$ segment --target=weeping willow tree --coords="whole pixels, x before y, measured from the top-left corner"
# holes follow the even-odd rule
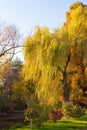
[[[53,105],[58,103],[60,97],[63,93],[63,86],[62,82],[63,76],[62,72],[64,69],[66,63],[68,52],[68,44],[63,42],[64,38],[63,39],[61,35],[63,35],[65,38],[66,32],[64,31],[63,33],[62,29],[60,34],[59,32],[59,37],[56,36],[56,33],[55,35],[49,32],[49,29],[46,27],[42,28],[38,27],[35,32],[33,36],[31,36],[24,42],[24,46],[26,46],[24,49],[25,64],[24,67],[25,76],[26,80],[32,80],[32,78],[34,83],[35,83],[36,88],[36,92],[41,103]],[[62,38],[60,42],[60,37]]]
[[[65,101],[69,101],[70,95],[70,91],[72,94],[73,89],[72,88],[72,80],[75,75],[77,84],[77,86],[81,86],[81,80],[84,75],[86,80],[87,59],[87,6],[86,6],[79,2],[77,2],[70,7],[70,10],[66,15],[67,18],[66,21],[62,27],[54,32],[55,33],[51,33],[47,27],[37,27],[33,35],[28,37],[25,41],[24,44],[24,59],[25,61],[24,66],[25,80],[32,80],[35,85],[35,91],[38,98],[41,103],[47,105],[53,105],[57,104],[60,99],[61,96],[63,95]]]

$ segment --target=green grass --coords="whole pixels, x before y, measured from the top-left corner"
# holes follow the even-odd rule
[[[87,121],[73,120],[60,120],[55,123],[53,123],[50,121],[43,123],[42,127],[41,127],[37,129],[34,128],[33,130],[87,130]],[[30,126],[25,126],[19,127],[21,126],[17,127],[17,126],[13,128],[15,129],[9,129],[12,130],[30,130],[29,127]]]

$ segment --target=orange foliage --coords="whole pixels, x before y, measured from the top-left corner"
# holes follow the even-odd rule
[[[72,76],[71,81],[71,88],[74,89],[78,86],[77,82],[78,80],[78,76],[76,75],[77,76]]]

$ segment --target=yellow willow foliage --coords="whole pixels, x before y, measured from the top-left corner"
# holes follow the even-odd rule
[[[61,69],[63,69],[65,65],[62,64],[66,64],[64,63],[62,63],[64,58],[67,53],[67,49],[66,45],[63,44],[62,46],[58,43],[57,39],[54,34],[50,33],[48,29],[48,28],[44,27],[46,28],[37,28],[33,36],[31,36],[27,39],[25,40],[24,45],[25,46],[24,50],[24,54],[25,62],[24,66],[25,80],[28,80],[33,79],[33,81],[36,85],[36,91],[38,96],[42,103],[44,99],[44,103],[47,104],[55,104],[55,100],[57,103],[57,100],[59,97],[63,92],[62,83],[59,81],[64,78],[60,70],[59,71],[57,66],[61,66]],[[62,57],[62,61],[61,63],[61,58],[62,54],[64,57]],[[46,101],[48,103],[45,103],[45,99]],[[61,87],[61,92],[60,90]],[[63,68],[62,66],[63,65]]]
[[[55,32],[55,36],[57,37],[57,46],[54,51],[54,53],[56,57],[52,59],[55,59],[56,63],[54,63],[62,68],[60,69],[64,71],[65,65],[66,67],[67,58],[69,54],[70,50],[71,47],[69,46],[71,46],[69,40],[68,32],[66,28],[63,26],[62,28]]]
[[[63,92],[62,85],[60,81],[60,79],[62,79],[63,78],[61,72],[58,72],[55,68],[48,66],[46,67],[45,67],[42,73],[42,75],[38,83],[38,86],[36,90],[37,90],[37,93],[39,91],[38,97],[39,97],[40,100],[41,98],[41,103],[49,104],[52,105],[50,104],[54,105],[56,101],[57,103],[60,96]],[[44,103],[43,101],[44,99]]]

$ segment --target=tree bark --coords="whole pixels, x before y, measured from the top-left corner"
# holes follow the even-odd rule
[[[64,101],[69,101],[69,87],[67,82],[68,78],[67,80],[67,74],[66,70],[68,65],[70,61],[70,53],[67,58],[67,60],[63,73],[63,83],[64,95]]]
[[[67,101],[69,101],[69,87],[67,81],[67,75],[65,75],[64,82],[64,89],[63,87],[64,91],[64,99],[65,103]]]

